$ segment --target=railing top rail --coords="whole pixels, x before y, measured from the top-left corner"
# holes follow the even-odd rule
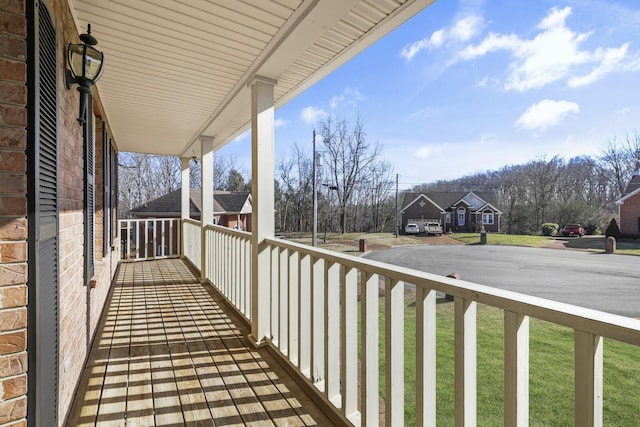
[[[162,221],[178,221],[181,219],[177,217],[149,217],[147,218],[126,218],[118,219],[119,223],[132,222],[141,222]]]
[[[232,235],[248,240],[251,238],[251,233],[249,232],[238,230],[223,226],[209,224],[205,226],[205,231],[210,230]]]
[[[407,282],[427,289],[431,289],[462,298],[561,325],[585,332],[635,345],[640,346],[640,320],[564,303],[451,278],[357,257],[280,239],[267,238],[267,243],[280,248],[294,250],[313,257],[322,258],[332,263],[336,263],[352,268],[356,268],[371,274],[378,274],[396,280]]]
[[[184,220],[183,218],[184,223],[190,224],[193,225],[200,226],[201,222],[200,221],[189,218],[185,218]]]

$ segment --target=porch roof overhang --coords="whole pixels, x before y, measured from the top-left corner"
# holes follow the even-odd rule
[[[89,22],[105,58],[104,74],[97,84],[97,90],[114,140],[122,151],[190,157],[200,156],[200,136],[214,136],[214,149],[220,148],[250,127],[250,85],[257,76],[274,80],[274,102],[277,109],[433,2],[429,0],[265,0],[256,3],[218,0],[156,0],[125,2],[110,0],[68,0],[79,32],[84,33]]]

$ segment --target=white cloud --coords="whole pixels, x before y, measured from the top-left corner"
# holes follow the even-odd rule
[[[422,119],[435,117],[440,115],[444,112],[442,108],[432,107],[425,107],[408,115],[407,118],[411,120],[418,120]]]
[[[476,82],[475,86],[483,88],[488,86],[489,82],[489,77],[485,75],[480,81]]]
[[[452,41],[461,42],[465,42],[477,35],[484,24],[483,17],[476,15],[469,15],[458,20],[449,29],[439,29],[435,31],[428,37],[414,42],[404,47],[401,51],[401,55],[408,61],[412,60],[417,54],[426,49],[437,49]]]
[[[351,108],[355,108],[359,103],[365,99],[358,89],[354,89],[349,87],[346,87],[341,94],[335,95],[330,99],[329,103],[330,109],[335,109],[343,105]]]
[[[430,157],[433,153],[434,151],[432,146],[423,146],[416,149],[415,156],[420,159],[426,159]]]
[[[501,34],[489,33],[478,45],[470,45],[461,51],[459,57],[462,61],[481,57],[495,51],[504,50],[511,54],[512,60],[507,68],[504,89],[522,92],[532,89],[539,88],[556,81],[567,79],[567,84],[571,87],[588,85],[614,71],[629,68],[629,64],[624,63],[628,55],[628,43],[618,48],[598,48],[593,51],[579,49],[580,45],[588,39],[591,33],[578,33],[567,27],[566,21],[572,12],[570,6],[562,9],[552,8],[536,27],[540,31],[532,39],[525,39],[513,34]]]
[[[278,118],[277,120],[276,118],[274,124],[275,128],[278,128],[286,126],[289,123],[283,119]]]
[[[322,119],[327,116],[326,111],[312,106],[308,106],[302,110],[301,115],[303,121],[308,124],[314,124]]]
[[[568,85],[571,87],[576,87],[588,85],[598,80],[607,74],[615,70],[618,65],[623,61],[627,54],[629,44],[625,43],[621,48],[599,49],[594,53],[594,57],[599,58],[601,62],[600,65],[587,74],[582,76],[577,76],[571,77],[568,81]]]
[[[458,20],[450,30],[450,36],[454,39],[462,41],[468,41],[478,33],[485,21],[479,16],[475,15],[471,15]]]
[[[541,132],[556,124],[561,120],[570,115],[579,113],[579,105],[576,103],[562,100],[560,101],[545,99],[529,107],[517,120],[516,126],[526,129]]]

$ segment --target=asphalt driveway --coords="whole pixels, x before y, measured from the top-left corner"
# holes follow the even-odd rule
[[[587,252],[523,247],[480,245],[420,245],[399,247],[369,253],[364,257],[427,272],[443,275],[455,272],[460,274],[463,280],[567,303],[631,317],[640,317],[640,257]]]

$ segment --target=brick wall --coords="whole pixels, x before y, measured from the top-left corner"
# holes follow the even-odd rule
[[[640,215],[640,194],[637,194],[625,200],[623,205],[620,205],[620,222],[619,226],[622,234],[640,234],[639,225],[638,223]]]
[[[59,115],[59,179],[60,225],[59,336],[59,421],[62,426],[71,407],[82,372],[110,289],[111,279],[119,258],[119,252],[115,250],[106,254],[102,254],[102,212],[94,218],[95,273],[92,281],[94,287],[84,285],[84,222],[83,204],[84,196],[84,152],[82,128],[77,121],[79,105],[79,94],[75,87],[70,90],[65,89],[63,80],[66,48],[69,43],[78,43],[79,39],[66,1],[46,1],[50,11],[54,15],[58,34],[58,71]],[[102,183],[103,170],[101,128],[103,124],[96,118],[95,157],[95,200],[96,214],[102,206]],[[97,95],[93,104],[95,116],[103,116]]]
[[[27,189],[26,172],[27,116],[26,112],[27,96],[26,78],[27,34],[25,0],[3,0],[0,4],[0,184],[0,262],[0,424],[26,425],[27,361],[26,345],[27,321],[27,204],[26,195]]]
[[[1,0],[0,5],[0,425],[26,425],[27,409],[27,278],[28,264],[27,179],[26,175],[27,155],[27,31],[26,0]],[[63,425],[72,403],[75,391],[109,292],[111,279],[119,258],[119,247],[106,254],[102,254],[101,240],[96,240],[96,248],[101,253],[96,258],[94,288],[84,285],[83,239],[83,151],[82,130],[76,121],[79,99],[76,89],[66,90],[63,79],[66,46],[70,42],[78,42],[78,36],[66,1],[44,0],[56,26],[58,40],[59,158],[60,255],[59,298],[59,424]],[[102,176],[102,157],[96,159],[96,175]],[[96,192],[96,202],[102,204],[101,193]],[[96,226],[96,237],[102,239],[101,231]],[[102,156],[101,146],[95,155]]]

